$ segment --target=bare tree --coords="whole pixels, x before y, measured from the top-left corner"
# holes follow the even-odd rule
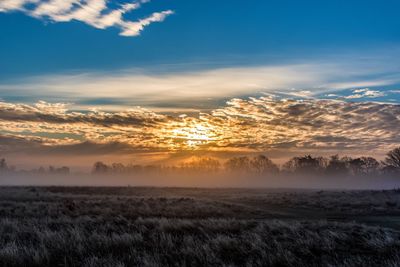
[[[295,157],[290,160],[286,163],[284,164],[283,168],[287,171],[291,172],[306,173],[318,173],[322,172],[325,168],[326,164],[326,160],[322,157],[313,157],[310,155],[305,155],[307,156],[299,157]]]
[[[5,159],[3,158],[1,159],[0,160],[0,172],[8,171],[8,166]]]
[[[250,161],[248,157],[236,157],[229,159],[225,164],[225,169],[232,172],[241,173],[246,172],[250,172]]]
[[[346,162],[346,158],[342,159],[340,159],[338,155],[333,155],[335,156],[331,156],[326,167],[326,173],[332,175],[343,175],[347,173],[348,171],[347,165]]]
[[[125,170],[125,166],[121,163],[113,163],[111,166],[112,172],[115,173],[123,173]]]
[[[92,170],[92,173],[97,174],[103,174],[108,172],[109,168],[107,165],[102,162],[99,161],[95,163]]]
[[[279,170],[279,169],[276,164],[273,163],[270,159],[263,155],[258,155],[260,156],[253,157],[250,161],[250,167],[252,172],[259,174],[273,173],[277,173]]]
[[[385,167],[384,169],[389,172],[400,172],[400,147],[399,147],[397,148],[396,148],[387,153],[387,156],[383,162],[383,163]]]
[[[350,157],[347,161],[347,164],[350,171],[353,175],[369,175],[378,173],[380,166],[379,162],[374,158],[370,157],[361,157],[359,158],[351,159]]]
[[[398,168],[400,168],[400,147],[399,147],[392,150],[388,153],[386,158],[385,161],[385,165],[389,165]]]
[[[185,162],[180,165],[180,169],[184,171],[194,172],[198,172],[209,173],[218,172],[220,168],[220,162],[216,159],[209,157],[198,157],[200,158],[195,158],[187,162]]]

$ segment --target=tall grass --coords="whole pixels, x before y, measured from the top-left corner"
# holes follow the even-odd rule
[[[206,191],[192,189],[188,191],[175,189],[128,189],[99,189],[100,194],[94,194],[95,189],[84,189],[70,188],[56,189],[0,188],[0,266],[167,266],[400,266],[400,232],[386,228],[372,227],[350,222],[346,223],[330,222],[323,220],[303,220],[283,218],[279,220],[259,217],[258,211],[240,202],[241,194],[245,194],[248,202],[261,200],[262,192],[252,193],[220,190],[216,195]],[[284,192],[271,194],[276,197]]]

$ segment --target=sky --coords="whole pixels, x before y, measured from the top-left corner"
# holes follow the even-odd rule
[[[311,153],[319,155],[344,154],[357,156],[366,154],[380,158],[389,150],[400,144],[400,21],[398,17],[400,2],[396,0],[376,1],[310,1],[235,1],[139,0],[135,1],[95,0],[0,0],[0,155],[9,158],[15,165],[34,166],[41,164],[67,164],[77,168],[89,165],[96,160],[132,162],[165,162],[193,155],[204,155],[225,158],[230,156],[262,153],[278,161],[292,156]]]

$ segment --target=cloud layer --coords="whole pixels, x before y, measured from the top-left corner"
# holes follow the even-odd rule
[[[35,105],[0,103],[0,153],[22,152],[59,151],[84,154],[88,151],[106,153],[164,152],[169,153],[193,151],[236,152],[262,152],[274,150],[301,151],[366,151],[386,151],[400,143],[400,105],[386,104],[370,102],[354,103],[335,100],[304,100],[276,99],[272,97],[260,97],[262,98],[234,99],[227,102],[225,106],[207,113],[201,113],[196,116],[170,116],[139,108],[118,112],[82,111],[71,111],[65,104],[40,102]]]
[[[235,67],[186,71],[180,70],[166,73],[159,70],[148,71],[132,70],[126,70],[114,72],[69,74],[61,75],[49,75],[25,79],[7,84],[0,84],[0,97],[6,100],[19,98],[26,102],[34,102],[39,100],[68,102],[72,102],[78,105],[97,105],[96,101],[106,101],[108,105],[114,104],[120,107],[124,105],[155,106],[159,104],[164,107],[177,108],[184,104],[190,108],[199,108],[198,102],[203,104],[212,101],[220,103],[230,98],[266,94],[275,94],[288,97],[309,98],[325,96],[328,92],[334,93],[343,90],[365,90],[360,88],[372,87],[365,92],[350,92],[356,97],[368,99],[382,95],[376,87],[383,87],[400,82],[400,76],[389,76],[381,75],[379,79],[370,75],[376,72],[390,71],[385,66],[370,68],[360,65],[348,65],[337,63],[327,63],[315,62],[306,64]],[[168,66],[169,71],[174,67]]]
[[[32,17],[43,20],[54,22],[68,22],[74,20],[82,22],[98,29],[105,29],[111,27],[116,27],[121,30],[120,35],[125,36],[138,36],[144,28],[152,23],[164,21],[166,17],[174,13],[171,9],[159,12],[155,12],[144,18],[136,21],[128,20],[124,18],[125,14],[140,8],[142,4],[149,2],[151,0],[139,0],[134,2],[121,4],[115,8],[110,7],[107,0],[2,0],[0,3],[0,12],[8,12],[17,11],[22,12]]]

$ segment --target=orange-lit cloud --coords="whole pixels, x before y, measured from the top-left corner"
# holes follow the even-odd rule
[[[54,104],[40,102],[35,105],[0,103],[0,126],[1,132],[0,145],[2,152],[10,152],[39,151],[67,153],[72,150],[76,153],[118,153],[159,152],[173,153],[189,151],[213,151],[217,152],[230,151],[242,152],[247,151],[261,152],[277,149],[296,151],[309,150],[335,150],[342,151],[347,149],[365,151],[377,150],[382,151],[389,149],[400,142],[400,105],[369,102],[355,103],[332,100],[302,100],[276,99],[272,97],[260,97],[262,98],[234,99],[227,102],[225,106],[206,113],[200,113],[196,116],[170,116],[139,108],[119,112],[83,111],[70,111],[68,105],[58,103]]]

